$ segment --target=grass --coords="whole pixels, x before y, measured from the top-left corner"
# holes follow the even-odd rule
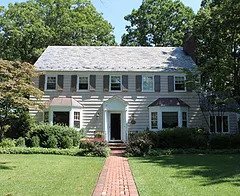
[[[157,195],[172,196],[176,195],[192,196],[196,195],[197,196],[234,195],[232,196],[239,195],[240,191],[240,154],[236,155],[178,155],[154,157],[136,158],[130,158],[129,160],[136,183],[141,196],[153,196]]]
[[[83,157],[79,157],[52,155],[16,155],[0,154],[0,195],[16,195],[20,196],[37,195],[49,195],[53,196],[66,195],[91,195],[97,181],[98,176],[104,163],[104,158]]]

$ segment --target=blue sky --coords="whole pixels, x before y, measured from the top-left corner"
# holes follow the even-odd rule
[[[141,4],[142,0],[92,0],[93,3],[99,12],[103,13],[104,18],[110,22],[114,28],[114,33],[116,37],[116,40],[119,44],[121,40],[121,37],[125,31],[125,27],[128,23],[124,20],[124,16],[125,16],[131,13],[132,9],[137,9]],[[202,0],[181,0],[184,4],[190,7],[196,12],[197,12],[200,7],[201,1]],[[10,3],[25,1],[23,0],[1,0],[0,5],[2,5],[6,6]]]

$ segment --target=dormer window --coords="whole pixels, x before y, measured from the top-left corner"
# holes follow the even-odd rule
[[[110,81],[110,87],[111,91],[121,91],[121,82],[122,84],[121,80],[122,80],[121,76],[111,76]]]
[[[186,79],[185,76],[175,76],[174,85],[175,91],[186,91],[185,82]]]
[[[46,88],[44,89],[49,90],[56,90],[57,77],[55,76],[46,76]]]

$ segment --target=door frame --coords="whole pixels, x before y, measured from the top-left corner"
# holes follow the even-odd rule
[[[111,129],[110,122],[110,114],[113,113],[120,113],[121,115],[121,141],[123,142],[127,142],[128,140],[128,103],[121,98],[117,96],[114,96],[103,102],[103,127],[105,138],[105,139],[108,143],[110,140],[110,133]]]
[[[109,137],[108,140],[111,142],[122,141],[123,136],[122,132],[123,133],[122,129],[123,125],[122,120],[123,122],[122,113],[121,111],[117,112],[109,112],[109,135],[108,133]],[[111,122],[112,124],[111,118],[111,114],[120,114],[120,122],[121,120],[120,129],[120,140],[111,140]]]

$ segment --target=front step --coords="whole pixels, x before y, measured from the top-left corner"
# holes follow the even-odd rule
[[[122,156],[125,152],[126,148],[126,144],[122,142],[109,142],[108,145],[111,150],[111,155],[114,156]]]

